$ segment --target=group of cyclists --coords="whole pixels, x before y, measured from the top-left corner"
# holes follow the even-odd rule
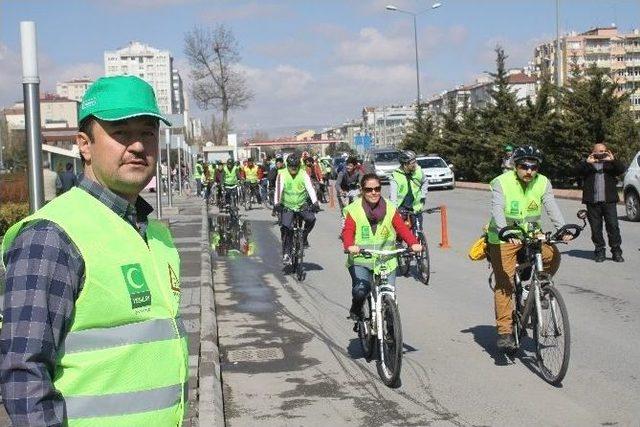
[[[352,281],[352,300],[349,317],[357,321],[362,315],[362,306],[371,288],[373,274],[371,260],[361,255],[361,249],[396,249],[402,240],[414,254],[424,250],[407,220],[410,215],[421,216],[428,191],[428,179],[416,161],[416,152],[402,149],[399,154],[400,167],[390,176],[389,199],[382,197],[381,179],[375,173],[366,173],[357,157],[349,157],[335,179],[335,190],[342,217],[340,238],[347,257],[347,267]],[[513,350],[515,344],[512,332],[512,321],[514,285],[513,278],[521,242],[513,236],[507,241],[501,241],[497,235],[501,229],[516,224],[528,231],[541,230],[541,215],[543,207],[557,230],[566,224],[553,196],[550,180],[537,172],[542,162],[542,153],[532,145],[515,148],[510,158],[514,166],[491,181],[492,201],[487,226],[488,257],[496,279],[494,295],[497,330],[497,347],[506,352]],[[311,156],[301,156],[294,153],[287,157],[268,160],[262,165],[257,165],[249,158],[244,166],[229,159],[225,165],[216,165],[214,182],[235,187],[243,179],[254,188],[260,180],[265,179],[272,190],[273,214],[278,216],[282,242],[282,262],[285,267],[291,263],[293,219],[296,213],[304,220],[304,246],[309,247],[309,236],[316,222],[316,215],[320,210],[318,194],[321,182],[328,189],[330,171]],[[560,255],[555,246],[545,244],[543,250],[544,269],[553,275],[559,267]],[[386,260],[390,283],[395,281],[396,257]],[[573,237],[568,234],[561,239],[567,241]]]

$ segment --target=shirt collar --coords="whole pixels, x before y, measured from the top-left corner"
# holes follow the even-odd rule
[[[78,186],[93,196],[119,216],[135,226],[141,222],[146,222],[148,217],[154,208],[139,195],[133,205],[131,203],[102,185],[88,178],[83,173],[79,180]]]

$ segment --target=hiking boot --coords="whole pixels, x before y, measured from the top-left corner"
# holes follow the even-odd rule
[[[516,348],[515,342],[513,334],[499,334],[497,340],[497,346],[499,350],[506,352],[513,352]]]
[[[597,250],[594,254],[594,259],[596,263],[604,262],[606,258],[605,256],[605,252],[604,251]]]
[[[612,257],[613,261],[618,262],[624,262],[624,258],[622,256],[622,251],[618,248],[614,248],[616,249],[612,250]]]

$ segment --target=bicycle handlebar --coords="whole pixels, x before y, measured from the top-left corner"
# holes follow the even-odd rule
[[[498,233],[498,238],[502,241],[507,241],[512,238],[522,240],[526,243],[531,241],[540,240],[550,244],[559,243],[564,243],[562,238],[566,235],[571,235],[573,239],[577,238],[581,233],[585,227],[575,224],[565,224],[554,233],[549,232],[532,234],[534,232],[528,232],[518,225],[512,225],[502,228]]]

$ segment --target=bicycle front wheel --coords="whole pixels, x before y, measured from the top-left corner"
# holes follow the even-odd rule
[[[430,275],[430,258],[428,245],[426,239],[421,234],[420,239],[420,243],[423,248],[422,252],[418,258],[417,263],[417,268],[420,281],[425,285],[429,285]]]
[[[358,335],[362,349],[363,355],[367,361],[371,360],[375,347],[375,340],[376,338],[372,333],[371,323],[372,319],[371,301],[368,297],[362,309],[363,316],[357,323],[358,331]]]
[[[403,344],[401,323],[398,309],[394,300],[388,296],[382,296],[380,312],[382,319],[382,338],[379,342],[379,355],[377,365],[377,370],[384,384],[390,387],[395,387],[399,386],[402,357],[402,348]]]
[[[537,363],[543,378],[552,385],[560,384],[567,372],[570,355],[570,329],[567,308],[559,291],[551,284],[541,290],[541,308],[542,317],[538,323],[535,310],[533,318],[533,328],[536,351]]]

